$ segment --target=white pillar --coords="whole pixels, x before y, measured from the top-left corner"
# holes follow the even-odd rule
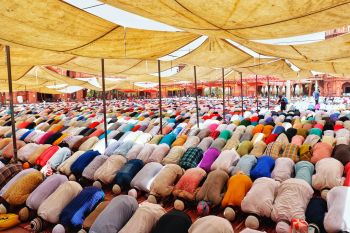
[[[290,80],[287,80],[286,85],[286,97],[290,103],[290,89],[291,91],[290,86]]]
[[[315,91],[317,91],[318,87],[318,77],[315,76]]]

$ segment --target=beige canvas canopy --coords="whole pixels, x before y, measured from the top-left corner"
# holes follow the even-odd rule
[[[144,59],[155,59],[166,55],[173,52],[200,37],[199,35],[186,32],[171,32],[144,30],[123,27],[105,20],[81,10],[62,1],[50,0],[41,0],[28,2],[24,1],[16,0],[11,1],[1,0],[0,4],[4,10],[0,12],[1,29],[2,33],[0,44],[28,46],[27,47],[80,56],[100,58],[121,58]]]
[[[285,37],[320,31],[349,24],[350,16],[342,11],[348,9],[350,1],[312,0],[301,0],[289,2],[275,0],[254,2],[233,0],[225,1],[188,0],[176,1],[171,0],[161,1],[156,0],[151,2],[143,0],[133,2],[122,0],[102,0],[106,3],[139,15],[157,20],[182,29],[188,32],[167,32],[126,28],[100,18],[61,1],[49,0],[40,0],[28,3],[18,0],[8,1],[0,0],[1,4],[6,10],[0,12],[0,17],[2,24],[2,34],[0,42],[11,46],[12,77],[19,85],[30,86],[33,76],[33,67],[40,65],[48,65],[95,75],[101,75],[101,58],[105,59],[105,74],[125,77],[124,86],[129,82],[158,82],[158,77],[149,74],[158,72],[158,59],[179,49],[203,35],[209,35],[202,45],[188,54],[172,61],[160,61],[160,71],[169,70],[181,64],[188,64],[181,71],[171,76],[161,78],[162,83],[172,83],[195,80],[193,66],[197,67],[197,81],[214,81],[222,78],[222,72],[219,68],[225,67],[224,75],[230,74],[227,79],[236,79],[237,71],[247,75],[268,75],[291,80],[309,77],[311,70],[345,76],[349,74],[348,57],[350,34],[320,42],[297,45],[277,45],[261,43],[249,40]],[[51,82],[68,84],[68,86],[79,86],[95,90],[99,88],[83,81],[74,82],[70,79],[39,77],[36,73],[35,78],[38,85],[40,80],[44,86]],[[231,39],[260,54],[275,57],[271,59],[253,57],[230,43],[225,39]],[[0,64],[0,80],[7,80],[7,69],[4,60]],[[283,59],[287,59],[302,70],[298,72],[293,71]],[[114,88],[122,83],[107,84],[107,90]],[[4,46],[0,44],[0,50],[4,53]]]
[[[290,37],[324,31],[348,25],[350,25],[350,17],[348,13],[350,8],[350,1],[346,0],[300,0],[292,1],[270,0],[238,1],[240,0],[213,0],[209,1],[205,0],[139,0],[135,1],[123,0],[100,0],[103,2],[129,12],[157,21],[167,24],[186,31],[218,38],[229,38],[229,33],[233,37],[249,40],[280,38]]]
[[[236,47],[225,40],[216,38],[209,37],[205,42],[193,51],[186,55],[175,60],[175,61],[179,61],[184,63],[189,64],[195,65],[203,67],[212,67],[217,68],[233,66],[239,64],[252,58],[252,56],[241,50]]]

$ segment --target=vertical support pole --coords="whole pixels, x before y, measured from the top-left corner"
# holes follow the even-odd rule
[[[14,152],[14,158],[16,164],[18,162],[17,155],[17,154],[16,133],[15,128],[14,111],[13,100],[12,79],[11,66],[10,51],[10,47],[6,45],[5,48],[6,52],[6,56],[8,76],[9,93],[10,101],[11,122],[12,131],[12,135]]]
[[[222,68],[222,72],[223,84],[223,117],[225,123],[225,87],[224,72],[224,68]]]
[[[257,110],[257,112],[259,107],[258,98],[258,84],[257,79],[258,81],[257,76],[256,74],[256,98]]]
[[[104,126],[105,142],[105,147],[106,149],[108,145],[107,140],[108,142],[107,135],[107,124],[106,119],[107,121],[106,112],[106,106],[105,85],[105,76],[104,63],[104,59],[101,59],[102,73],[102,92],[103,104],[104,120]]]
[[[27,103],[28,104],[29,104],[28,95],[26,88],[26,84],[25,86],[25,92]]]
[[[234,84],[234,88],[233,95],[232,94],[233,98],[235,94],[235,88],[236,84],[234,82],[233,86]]]
[[[269,80],[269,76],[267,76],[267,80],[268,90],[268,111],[269,109],[270,105],[269,107],[270,95],[270,91]]]
[[[199,119],[198,104],[198,94],[197,85],[196,70],[196,66],[194,66],[194,74],[195,86],[195,90],[196,104],[196,108],[197,124],[198,129],[199,127]]]
[[[286,95],[285,95],[288,100],[289,102],[290,100],[290,96],[291,98],[290,92],[291,88],[290,87],[290,80],[287,80],[286,85],[285,91]],[[311,86],[309,90],[311,91]],[[310,85],[312,85],[311,83]]]
[[[317,91],[318,87],[318,81],[317,83],[318,79],[318,74],[316,74],[315,77],[315,91]]]
[[[242,118],[244,114],[244,107],[243,104],[244,106],[243,95],[243,85],[242,76],[242,72],[240,72],[241,86],[241,92],[242,106]]]
[[[161,90],[161,75],[160,71],[161,73],[160,69],[161,71],[160,64],[160,60],[158,60],[158,73],[159,89],[159,107],[160,115],[159,113],[160,121],[160,133],[162,136],[162,105]]]

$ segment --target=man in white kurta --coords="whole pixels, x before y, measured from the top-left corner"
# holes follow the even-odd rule
[[[338,160],[331,157],[329,158],[325,158],[318,161],[315,166],[316,173],[312,176],[312,185],[314,189],[320,191],[321,193],[321,197],[326,200],[326,197],[329,190],[335,187],[343,185],[345,178],[341,177],[343,176],[344,168],[343,164]]]
[[[241,204],[241,208],[243,212],[251,214],[247,218],[245,222],[245,226],[254,229],[259,229],[259,221],[258,217],[270,217],[274,201],[277,194],[277,190],[281,183],[270,178],[263,177],[258,179],[254,181],[253,186],[244,198]]]

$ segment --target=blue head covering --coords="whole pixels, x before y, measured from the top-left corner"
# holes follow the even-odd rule
[[[270,178],[271,176],[272,171],[275,164],[275,160],[271,157],[266,155],[261,157],[257,160],[257,165],[254,167],[250,173],[250,177],[253,179],[257,179],[262,177],[266,177]]]
[[[304,180],[309,183],[312,188],[312,176],[314,172],[314,165],[311,163],[307,161],[301,161],[295,164],[295,179],[300,179]]]
[[[85,219],[105,198],[104,192],[99,188],[91,186],[84,189],[65,207],[62,211],[59,216],[60,223],[65,226],[74,227],[81,227]]]
[[[83,154],[72,164],[70,170],[71,168],[72,173],[74,173],[81,174],[85,168],[85,167],[89,165],[89,164],[95,157],[100,155],[100,152],[91,150],[89,151],[88,151]]]

